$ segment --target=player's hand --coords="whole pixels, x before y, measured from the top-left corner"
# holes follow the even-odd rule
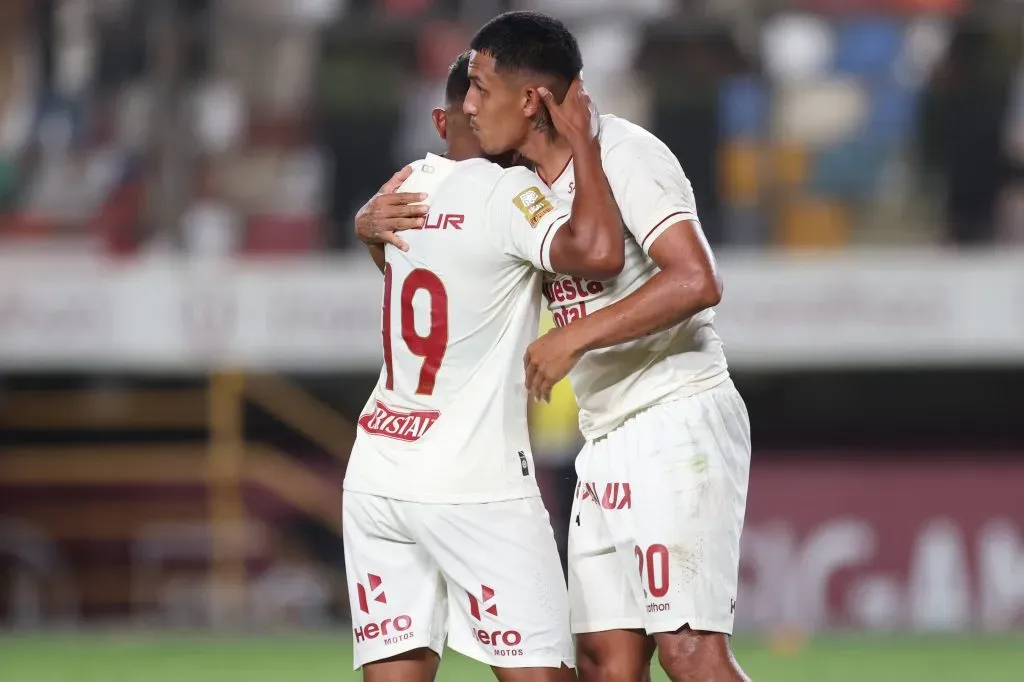
[[[356,214],[355,224],[357,238],[369,245],[391,244],[404,251],[408,251],[408,245],[397,235],[398,231],[421,228],[429,209],[427,205],[413,205],[426,199],[427,195],[420,193],[398,193],[397,190],[412,172],[412,166],[406,166],[393,175],[380,189]]]
[[[568,327],[553,329],[530,344],[525,355],[524,362],[526,377],[526,388],[531,398],[537,401],[543,400],[549,403],[552,388],[569,373],[578,362],[583,353],[576,344],[572,334]]]
[[[578,77],[571,84],[563,101],[559,104],[548,89],[539,86],[538,92],[547,109],[558,133],[567,139],[572,146],[588,144],[597,138],[600,121],[596,106],[584,87],[582,79]]]

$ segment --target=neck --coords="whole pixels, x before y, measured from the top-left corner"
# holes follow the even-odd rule
[[[553,138],[545,131],[532,130],[524,144],[519,149],[520,153],[535,164],[536,171],[546,183],[553,183],[558,177],[568,164],[573,152],[564,137],[557,135]]]
[[[447,153],[443,156],[457,162],[480,157],[480,152],[478,144],[473,140],[472,142],[462,143],[460,141],[449,139]]]

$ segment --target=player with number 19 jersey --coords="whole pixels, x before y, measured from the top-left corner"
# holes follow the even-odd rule
[[[522,358],[529,343],[536,337],[540,308],[541,269],[550,268],[549,252],[554,234],[569,217],[571,205],[555,198],[533,173],[521,167],[505,169],[482,158],[458,162],[431,155],[419,163],[401,190],[429,194],[430,213],[423,230],[408,233],[409,252],[387,247],[382,320],[384,368],[359,421],[356,453],[350,463],[344,489],[420,502],[490,502],[538,495],[530,450]]]
[[[430,210],[424,229],[405,233],[409,251],[387,246],[382,317],[384,368],[362,414],[344,484],[343,526],[353,617],[356,667],[426,646],[440,654],[445,645],[493,667],[561,668],[574,665],[567,592],[553,532],[537,487],[529,445],[523,355],[539,328],[541,269],[549,269],[552,238],[569,219],[571,205],[554,198],[535,174],[521,167],[505,169],[482,158],[457,162],[431,155],[418,163],[400,191],[427,193]]]

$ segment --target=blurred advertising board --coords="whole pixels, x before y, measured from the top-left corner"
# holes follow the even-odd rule
[[[1024,625],[1024,452],[996,459],[969,452],[946,453],[937,461],[927,453],[758,453],[752,468],[736,610],[737,629],[812,633],[820,630],[1009,631]],[[148,615],[154,624],[199,626],[207,622],[212,527],[204,520],[205,498],[201,485],[125,486],[86,489],[39,485],[30,489],[6,486],[0,476],[0,564],[9,567],[0,577],[0,621],[34,627],[101,618]],[[306,603],[308,595],[276,580],[295,566],[281,543],[294,533],[293,511],[260,486],[246,486],[247,526],[240,529],[232,550],[245,560],[249,608],[259,612],[261,600]]]
[[[993,459],[962,452],[933,461],[901,455],[810,453],[805,456],[755,461],[752,469],[746,527],[742,545],[740,594],[737,609],[738,626],[746,629],[789,628],[809,632],[826,629],[957,631],[972,629],[1010,630],[1024,626],[1024,459],[1020,456]]]
[[[257,370],[375,371],[380,364],[380,277],[368,260],[359,254],[332,259],[217,261],[134,260],[108,261],[74,258],[0,257],[0,370],[115,369],[202,371],[225,366]],[[1024,253],[848,252],[829,256],[724,254],[719,258],[727,290],[716,319],[732,365],[741,369],[1024,363]]]

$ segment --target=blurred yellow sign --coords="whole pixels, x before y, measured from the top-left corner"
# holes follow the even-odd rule
[[[578,425],[578,409],[575,397],[568,379],[562,379],[552,390],[550,403],[542,403],[530,402],[530,419],[532,427],[532,435],[535,447],[546,449],[557,450],[570,446],[579,438]],[[539,333],[543,334],[554,327],[554,321],[549,311],[545,310],[541,315]]]

